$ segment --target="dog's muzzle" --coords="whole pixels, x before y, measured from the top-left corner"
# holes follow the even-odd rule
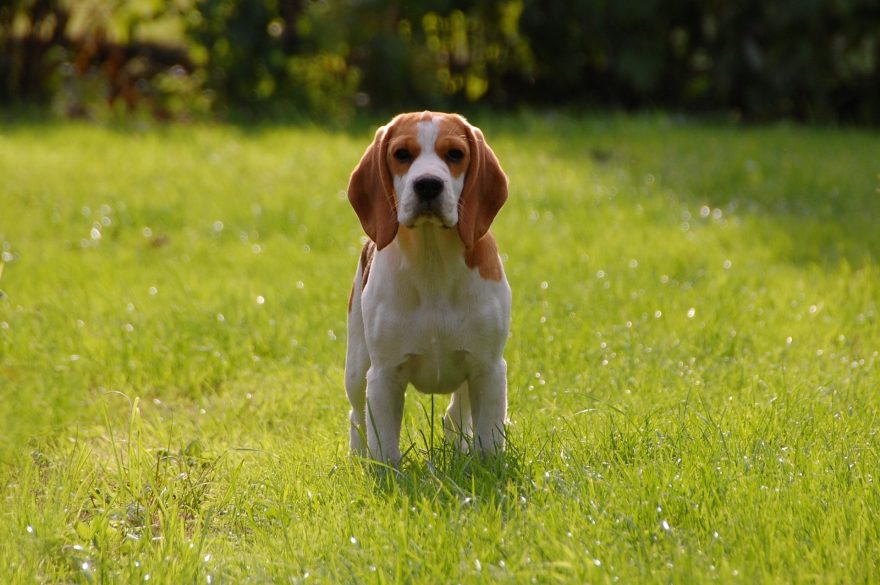
[[[416,215],[418,218],[446,225],[441,216],[441,195],[445,189],[445,185],[442,179],[430,175],[421,177],[413,182],[413,190],[417,199]]]

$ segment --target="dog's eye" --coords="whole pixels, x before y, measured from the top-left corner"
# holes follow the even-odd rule
[[[396,150],[393,154],[394,158],[398,161],[402,163],[410,162],[413,158],[412,154],[409,150],[404,148],[401,148]]]
[[[447,159],[451,162],[459,162],[464,159],[464,154],[462,150],[453,148],[447,152]]]

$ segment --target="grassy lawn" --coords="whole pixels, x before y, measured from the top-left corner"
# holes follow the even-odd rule
[[[0,582],[321,583],[834,582],[880,582],[880,155],[880,137],[867,132],[782,126],[746,129],[658,118],[532,116],[478,120],[511,178],[511,196],[494,225],[515,297],[509,346],[510,449],[502,459],[484,462],[453,454],[440,438],[444,397],[407,396],[401,474],[375,474],[347,456],[347,402],[342,384],[346,304],[363,234],[344,194],[347,177],[372,135],[369,127],[345,133],[302,127],[182,126],[142,131],[8,120],[0,125],[0,241],[3,256],[0,309]]]

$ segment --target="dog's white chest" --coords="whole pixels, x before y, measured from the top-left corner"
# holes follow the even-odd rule
[[[509,290],[506,283],[483,280],[465,266],[462,260],[457,260],[460,266],[431,281],[421,277],[407,278],[397,259],[377,258],[370,284],[364,296],[364,326],[372,362],[395,365],[401,380],[412,384],[417,390],[427,393],[452,393],[466,381],[475,364],[498,359],[506,338],[509,315]],[[389,267],[394,267],[395,278],[386,277]]]
[[[410,330],[397,350],[405,361],[401,365],[401,372],[417,390],[426,393],[449,393],[455,391],[466,379],[468,371],[468,364],[472,349],[469,342],[474,336],[470,327],[461,327],[465,320],[460,312],[447,309],[443,311],[434,311],[427,307],[423,307],[418,311],[414,311],[410,320]]]

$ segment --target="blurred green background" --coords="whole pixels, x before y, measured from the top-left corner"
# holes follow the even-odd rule
[[[303,116],[322,121],[348,121],[362,108],[384,113],[408,108],[467,109],[480,106],[501,109],[546,105],[583,107],[646,108],[718,113],[748,120],[788,118],[807,121],[877,124],[880,119],[880,3],[875,0],[646,0],[627,2],[604,0],[431,0],[407,2],[391,0],[5,0],[0,7],[0,104],[35,104],[74,118],[137,114],[162,119],[182,119],[206,115]]]

